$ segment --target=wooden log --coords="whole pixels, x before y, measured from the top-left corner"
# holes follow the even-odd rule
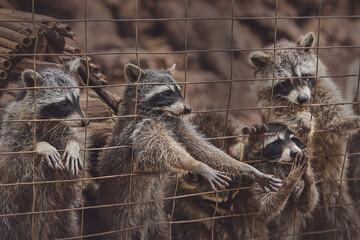
[[[93,73],[91,74],[98,75],[100,72],[100,68],[96,65],[92,63],[89,63],[90,71]]]
[[[33,14],[29,12],[25,12],[14,10],[4,9],[0,9],[0,16],[6,16],[10,18],[21,20],[32,20],[33,18]],[[44,26],[48,28],[53,28],[58,21],[57,19],[51,17],[38,14],[34,14],[34,18],[39,24]]]
[[[0,68],[5,70],[9,70],[10,69],[12,65],[11,61],[5,58],[0,58]]]
[[[12,41],[2,37],[0,37],[0,46],[5,47],[11,49],[15,51],[19,51],[21,48],[21,47],[20,43]]]
[[[20,74],[26,69],[34,69],[34,60],[29,58],[24,58],[14,66],[11,72],[15,74]],[[63,65],[54,63],[38,60],[36,60],[36,69],[38,70],[42,69],[46,67],[63,67],[61,66]]]
[[[2,47],[0,47],[0,55],[3,54],[13,54],[16,52],[13,50],[8,48]],[[10,58],[14,58],[16,56],[7,56]]]
[[[98,95],[114,112],[116,115],[118,112],[118,102],[106,91],[102,88],[93,88],[93,89]],[[86,86],[87,83],[87,69],[86,62],[83,61],[79,69],[79,75]],[[97,86],[102,85],[101,81],[98,79],[90,72],[89,77],[89,86]]]
[[[56,23],[54,27],[64,33],[68,33],[72,32],[72,27],[70,25],[61,23]]]
[[[32,27],[31,29],[28,25],[29,24],[25,25],[24,23],[14,22],[0,22],[0,26],[5,27],[23,34],[28,36],[31,37],[33,33]]]
[[[8,75],[6,71],[2,69],[0,69],[0,79],[4,80],[7,79]]]
[[[65,45],[64,50],[65,51],[69,53],[76,54],[83,54],[83,51],[81,49],[73,47],[74,46]]]
[[[24,46],[30,46],[32,43],[32,39],[29,37],[25,35],[10,29],[4,27],[0,27],[0,36],[8,39],[11,40],[15,41],[22,44]]]
[[[35,25],[36,30],[39,35],[44,35],[42,34],[46,33],[45,29],[39,25]]]

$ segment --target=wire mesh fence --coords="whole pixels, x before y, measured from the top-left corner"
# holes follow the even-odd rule
[[[358,25],[360,5],[355,1],[306,1],[301,4],[278,0],[258,1],[229,0],[225,1],[155,1],[135,0],[122,2],[86,0],[73,2],[76,14],[71,15],[68,7],[59,2],[59,11],[52,10],[53,16],[44,16],[47,9],[55,7],[53,3],[32,0],[13,3],[0,2],[0,16],[0,49],[1,109],[3,113],[11,109],[10,101],[21,98],[21,91],[33,92],[33,108],[28,115],[26,105],[22,113],[10,119],[5,117],[0,120],[2,144],[0,154],[0,171],[4,176],[0,183],[3,195],[0,215],[1,227],[32,226],[26,230],[29,239],[43,239],[45,230],[39,223],[46,225],[46,214],[71,212],[78,219],[79,231],[54,233],[57,239],[116,239],[117,233],[128,232],[127,238],[131,239],[131,231],[137,230],[141,233],[159,225],[167,227],[166,237],[159,232],[154,235],[160,239],[180,239],[184,236],[207,239],[357,239],[360,221],[356,210],[359,200],[356,184],[360,179],[358,175],[358,134],[354,131],[345,131],[346,127],[332,128],[326,124],[332,116],[312,114],[320,109],[330,109],[335,112],[338,106],[350,109],[347,113],[356,121],[360,77]],[[249,179],[233,176],[233,183],[225,189],[212,190],[205,180],[194,174],[170,173],[157,184],[164,192],[156,198],[132,199],[136,178],[160,174],[156,171],[134,172],[135,151],[132,144],[111,145],[109,140],[117,121],[132,120],[135,125],[144,115],[138,113],[139,102],[137,89],[143,86],[163,86],[163,82],[128,82],[123,73],[124,65],[130,62],[144,69],[168,69],[174,62],[178,66],[174,77],[182,88],[182,96],[193,108],[190,117],[220,114],[223,124],[216,126],[218,135],[206,135],[207,140],[226,151],[228,142],[235,139],[246,142],[250,135],[238,129],[230,133],[232,121],[237,121],[243,127],[262,122],[268,124],[276,121],[271,115],[276,111],[302,112],[306,109],[310,114],[310,121],[316,121],[313,133],[314,138],[300,136],[310,153],[320,200],[307,215],[301,213],[300,204],[289,207],[291,201],[304,201],[287,197],[282,207],[271,219],[263,219],[250,194],[257,190]],[[310,51],[316,55],[316,64],[312,78],[316,79],[311,89],[311,100],[302,108],[291,103],[277,104],[276,84],[280,81],[301,81],[309,76],[279,76],[278,66],[273,63],[270,77],[257,77],[248,62],[249,54],[255,51],[265,51],[275,58],[285,51]],[[48,123],[92,121],[76,135],[82,139],[81,156],[85,170],[76,176],[64,176],[57,172],[47,180],[40,171],[38,143],[46,137],[39,137],[39,130]],[[37,108],[41,108],[41,91],[48,89],[80,89],[80,104],[86,116],[67,119],[55,117],[39,118]],[[33,86],[22,86],[19,79],[24,69],[32,69],[37,72],[48,67],[59,68],[77,57],[82,58],[76,77],[79,86],[42,86],[36,76]],[[128,149],[131,153],[129,158],[131,169],[126,173],[102,174],[98,172],[99,156],[117,149]],[[159,221],[133,226],[137,206],[162,202],[167,219],[159,217]],[[119,193],[130,194],[124,203],[111,198],[105,203],[99,203],[99,181],[106,185],[108,180],[128,179],[128,189],[112,189],[116,197]],[[280,46],[276,43],[285,36],[294,41],[310,30],[315,34],[315,46]],[[268,137],[277,136],[275,132],[261,133],[261,153],[254,158],[241,159],[245,162],[260,168],[268,161],[263,156]],[[338,101],[322,101],[323,92],[317,81],[331,79],[337,84],[333,93]],[[257,83],[270,84],[270,96],[265,106],[258,105],[253,85]],[[99,214],[100,209],[111,209],[115,212],[123,207],[133,210],[126,219],[102,219]],[[123,114],[124,93],[128,87],[135,87],[134,106],[131,114]],[[74,191],[77,199],[70,209],[59,203],[67,197],[60,195],[49,196],[50,189],[62,189],[62,195]],[[26,175],[16,179],[18,169],[7,169],[6,161],[26,161]],[[14,135],[9,141],[6,128],[12,124],[27,124],[23,135]],[[330,150],[319,152],[318,142],[338,145],[341,151],[334,153]],[[6,147],[20,136],[32,142],[31,146]],[[336,158],[343,160],[335,162],[336,173],[328,172],[327,160]],[[126,221],[126,228],[108,228],[115,221]],[[54,207],[40,206],[45,197],[56,203]],[[43,129],[48,135],[58,134],[56,126]],[[27,193],[15,196],[21,200],[10,202],[12,191]],[[320,59],[328,66],[329,71],[323,75]],[[331,193],[326,186],[336,186],[337,193]],[[56,149],[61,155],[65,155],[67,148]],[[31,199],[29,211],[23,201]],[[302,186],[292,192],[305,191],[306,187]],[[11,37],[5,28],[17,32]],[[317,124],[317,118],[324,118],[324,124]],[[294,227],[285,230],[280,228],[289,224]],[[62,141],[66,127],[58,138]],[[103,37],[102,46],[96,45]],[[17,225],[10,225],[13,218]],[[155,214],[149,208],[149,215]],[[17,210],[8,212],[8,208]],[[338,90],[343,96],[338,97]],[[25,134],[30,129],[34,132]]]

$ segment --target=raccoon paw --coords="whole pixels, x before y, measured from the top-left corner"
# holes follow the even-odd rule
[[[301,152],[297,154],[297,155],[294,162],[293,163],[292,167],[288,176],[288,178],[300,179],[306,171],[308,167],[309,157],[309,155],[305,152]]]
[[[197,174],[198,173],[206,179],[208,180],[213,190],[217,190],[216,189],[215,185],[221,189],[225,189],[226,186],[229,186],[229,183],[227,182],[231,181],[231,178],[223,173],[213,169],[207,165],[206,164],[201,164],[197,170]]]
[[[297,122],[297,132],[301,134],[302,135],[306,135],[311,132],[312,128],[311,122],[308,119],[304,118],[300,118]]]
[[[267,132],[268,128],[266,124],[263,123],[261,124],[252,125],[254,126],[250,128],[249,127],[245,127],[242,129],[242,133],[248,135],[253,135],[262,134]]]
[[[275,177],[275,176],[261,173],[263,174],[257,176],[256,175],[254,180],[261,185],[266,192],[277,191],[282,185],[282,180]]]
[[[78,174],[83,168],[83,164],[81,160],[80,155],[79,147],[77,144],[71,143],[73,144],[67,144],[62,158],[65,163],[65,167],[72,173],[74,174]]]
[[[61,169],[63,169],[64,168],[61,160],[61,157],[56,148],[46,142],[40,142],[36,144],[36,149],[35,149],[38,154],[44,156],[47,162],[50,167],[56,169],[56,168]]]

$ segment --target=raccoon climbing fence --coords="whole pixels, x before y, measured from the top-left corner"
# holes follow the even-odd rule
[[[129,0],[123,1],[66,0],[60,3],[38,0],[2,0],[0,4],[0,101],[2,116],[0,130],[0,234],[5,239],[178,239],[359,239],[360,220],[357,208],[359,203],[359,135],[356,130],[360,128],[358,105],[360,79],[359,48],[360,4],[356,1],[305,1],[297,3],[282,1],[207,0],[191,1],[186,0],[166,1]],[[228,162],[215,163],[210,153],[223,157],[217,147],[238,161],[229,160],[234,168],[241,162],[247,163],[266,175],[246,175],[252,167],[243,165],[244,172],[238,176],[225,167]],[[208,168],[199,170],[196,164],[191,165],[186,159],[204,161]],[[203,137],[217,148],[209,148]],[[220,172],[226,172],[232,179],[228,180]],[[207,179],[213,179],[216,191]],[[147,71],[142,69],[164,69],[160,71]],[[276,181],[282,179],[282,186]]]

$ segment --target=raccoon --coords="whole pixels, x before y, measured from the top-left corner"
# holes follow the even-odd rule
[[[181,116],[191,113],[191,109],[187,104],[180,93],[181,89],[176,83],[172,76],[175,69],[175,65],[168,70],[143,70],[132,64],[126,64],[125,69],[125,75],[131,83],[141,83],[137,86],[131,85],[127,87],[119,109],[120,115],[126,116],[118,119],[109,142],[107,146],[113,148],[103,152],[99,162],[99,172],[101,176],[135,173],[144,175],[128,176],[104,179],[100,181],[99,190],[99,204],[103,205],[112,204],[120,204],[120,206],[110,207],[104,207],[99,210],[101,221],[104,225],[104,231],[113,231],[108,235],[110,239],[165,239],[169,238],[169,231],[163,202],[165,187],[169,180],[169,172],[178,172],[183,173],[192,172],[197,173],[204,177],[212,188],[225,186],[230,179],[218,171],[236,175],[245,175],[265,186],[275,190],[281,181],[272,176],[266,175],[246,164],[237,161],[204,140],[195,130],[193,125]],[[137,117],[135,122],[133,117],[125,117],[136,114],[142,117]],[[132,145],[132,148],[118,147],[123,145]]]
[[[309,166],[309,157],[305,149],[305,144],[283,125],[276,123],[270,123],[268,128],[263,124],[249,128],[245,127],[240,131],[242,135],[251,135],[247,139],[229,140],[225,145],[227,151],[234,145],[243,145],[236,148],[243,149],[242,161],[260,160],[262,152],[265,163],[253,163],[254,166],[266,173],[275,175],[283,180],[283,184],[277,192],[271,192],[267,189],[262,188],[256,183],[251,183],[247,177],[235,178],[230,184],[230,188],[242,188],[238,191],[229,191],[210,195],[202,195],[176,199],[174,214],[174,221],[192,220],[212,217],[216,208],[216,215],[224,217],[215,220],[214,229],[212,229],[212,220],[190,223],[177,223],[173,225],[176,239],[185,239],[200,235],[199,239],[211,239],[212,231],[214,232],[214,239],[238,239],[259,238],[286,239],[286,233],[301,232],[301,224],[306,214],[310,213],[317,204],[318,196],[312,171]],[[210,191],[200,175],[187,175],[179,177],[177,196]],[[214,123],[225,122],[225,117],[217,113],[208,113],[195,116],[193,121],[199,124],[199,128],[204,130],[207,137],[221,136],[221,132],[216,129],[217,124],[212,127],[212,118]],[[238,136],[239,130],[232,127],[244,125],[238,121],[230,118],[228,122],[227,136]],[[265,144],[263,149],[264,137],[257,134],[268,133],[265,138]],[[218,141],[212,142],[219,147],[224,144]],[[253,212],[259,212],[258,216],[253,216]],[[240,217],[228,217],[235,214]]]
[[[359,219],[354,207],[354,203],[349,194],[347,183],[340,180],[342,176],[346,176],[348,163],[347,158],[342,155],[345,153],[346,135],[347,134],[360,127],[360,118],[355,116],[348,105],[338,105],[344,101],[339,89],[328,75],[326,67],[311,49],[315,43],[315,35],[310,32],[300,38],[297,43],[286,40],[279,40],[276,44],[276,48],[291,48],[276,51],[276,60],[274,68],[274,57],[272,51],[256,51],[250,54],[249,62],[255,70],[255,78],[264,79],[273,78],[273,69],[275,76],[272,101],[270,101],[272,94],[272,81],[257,81],[254,85],[254,91],[257,95],[259,107],[280,106],[287,106],[262,110],[262,117],[266,121],[269,117],[269,121],[280,121],[287,125],[292,132],[303,135],[304,139],[308,139],[308,148],[313,151],[314,158],[311,162],[317,177],[322,207],[316,210],[315,217],[310,226],[314,226],[313,230],[322,230],[338,228],[343,230],[338,230],[331,234],[335,234],[335,239],[356,239],[360,237],[357,229],[359,225]],[[299,118],[306,118],[306,128],[299,124]],[[322,106],[307,106],[310,101]],[[329,234],[323,234],[326,239],[330,238]],[[315,132],[314,129],[327,130]],[[315,237],[319,240],[319,234]]]
[[[19,96],[17,100],[11,103],[5,108],[2,121],[10,121],[3,123],[0,135],[0,151],[5,154],[0,155],[0,222],[0,235],[2,239],[51,239],[76,236],[80,235],[77,213],[70,210],[59,212],[46,212],[51,210],[70,209],[78,206],[81,202],[80,196],[81,192],[81,181],[54,183],[41,183],[32,185],[33,180],[36,182],[78,179],[84,168],[84,156],[80,150],[84,148],[85,141],[81,131],[73,127],[84,127],[90,122],[80,119],[85,117],[79,105],[79,91],[74,76],[80,63],[80,59],[76,59],[63,68],[46,68],[38,72],[31,70],[24,70],[21,77],[25,88],[42,87],[36,90],[36,102],[34,89],[26,89]],[[43,120],[35,124],[30,121],[35,118]],[[55,121],[45,121],[54,118],[59,119]],[[34,154],[24,152],[26,151],[35,151]],[[58,151],[63,150],[62,157]],[[41,213],[28,214],[33,211]]]

